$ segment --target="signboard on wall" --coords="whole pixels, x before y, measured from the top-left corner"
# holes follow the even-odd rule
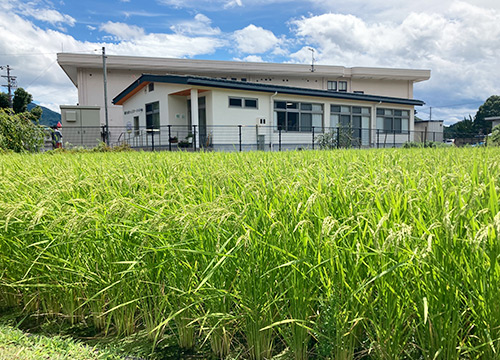
[[[128,115],[133,114],[140,113],[144,112],[144,109],[142,108],[138,108],[140,109],[135,109],[124,111],[124,115]]]

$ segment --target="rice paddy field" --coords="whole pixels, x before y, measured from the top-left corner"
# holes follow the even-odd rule
[[[0,155],[0,307],[61,318],[72,323],[85,323],[101,332],[120,338],[143,330],[149,336],[152,348],[168,337],[175,337],[178,348],[201,352],[203,358],[273,359],[500,359],[500,148],[445,149],[414,149],[307,151],[276,153],[116,153]]]

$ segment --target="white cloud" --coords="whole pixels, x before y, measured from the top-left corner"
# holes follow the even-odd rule
[[[264,62],[264,61],[261,56],[254,55],[250,55],[243,58],[235,58],[232,60],[236,61],[253,62]]]
[[[29,2],[25,2],[17,0],[0,0],[0,8],[2,12],[11,12],[19,14],[21,16],[28,16],[37,20],[48,23],[64,31],[65,31],[64,26],[68,26],[73,27],[77,21],[69,15],[60,12],[52,8],[51,3],[46,3],[41,0],[34,0]]]
[[[260,54],[269,51],[278,46],[280,41],[271,31],[263,29],[262,27],[258,27],[252,24],[243,29],[235,31],[233,37],[236,42],[238,50],[243,53]]]
[[[99,30],[105,32],[112,35],[116,40],[127,40],[140,38],[145,36],[145,30],[135,25],[129,25],[124,23],[107,21],[108,22],[100,26]]]
[[[156,12],[150,12],[142,10],[137,10],[135,11],[122,11],[121,13],[125,18],[136,17],[154,18],[157,17],[166,17],[170,14],[166,13]]]
[[[308,0],[314,8],[324,12],[332,12],[340,14],[351,14],[363,19],[368,22],[378,22],[383,21],[402,22],[408,14],[414,12],[418,13],[437,14],[445,13],[449,8],[460,2],[465,3],[469,3],[479,8],[500,10],[500,3],[496,0],[442,0],[438,1],[432,0],[407,1],[395,0],[354,0],[346,1],[334,0],[330,1],[318,0]],[[281,1],[279,0],[268,0],[271,1]]]
[[[141,38],[128,41],[123,41],[116,44],[106,44],[107,53],[118,55],[129,55],[165,57],[172,57],[176,58],[185,57],[190,57],[202,54],[210,54],[223,45],[223,41],[215,38],[207,37],[191,37],[178,34],[150,34]]]
[[[172,6],[178,8],[190,8],[205,9],[209,9],[226,8],[224,9],[235,7],[242,7],[243,5],[242,0],[159,0],[159,2],[163,4],[168,6]]]
[[[225,43],[220,39],[208,37],[191,37],[179,34],[149,34],[116,43],[101,43],[78,41],[73,37],[60,31],[49,29],[42,29],[11,11],[1,11],[0,16],[0,54],[9,54],[8,57],[4,56],[0,59],[2,63],[8,63],[13,69],[12,75],[17,76],[18,86],[24,88],[33,95],[34,100],[55,111],[59,111],[59,104],[77,104],[77,90],[60,67],[54,63],[57,54],[63,46],[65,52],[93,53],[105,45],[107,54],[169,57],[180,58],[212,53]],[[140,35],[141,31],[131,31],[128,36]],[[114,31],[112,35],[123,36],[123,32]],[[130,29],[130,27],[118,27],[112,29]]]
[[[197,35],[217,35],[221,33],[220,28],[212,28],[211,25],[212,21],[206,16],[202,14],[197,14],[192,21],[182,21],[177,24],[170,27],[170,29],[176,33],[180,34]]]
[[[242,7],[243,5],[242,1],[240,0],[229,0],[224,4],[224,8],[230,8],[238,6],[238,7]]]
[[[291,22],[295,34],[306,44],[315,46],[319,51],[316,57],[319,63],[352,66],[370,66],[432,69],[431,81],[416,84],[416,94],[433,94],[437,96],[426,99],[430,104],[437,98],[447,99],[458,104],[465,99],[485,99],[492,94],[499,93],[500,75],[498,71],[500,67],[500,11],[485,9],[464,2],[454,1],[444,13],[412,12],[399,22],[377,21],[368,21],[356,16],[330,13],[317,16],[305,17]],[[303,49],[291,55],[298,62],[310,63],[310,53]]]
[[[64,24],[65,25],[74,26],[76,22],[74,18],[68,15],[64,14],[52,9],[29,9],[27,14],[38,20],[42,21],[47,22],[53,25],[60,25]]]

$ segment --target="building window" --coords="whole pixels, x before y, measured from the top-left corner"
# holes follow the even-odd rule
[[[384,132],[393,133],[408,133],[409,127],[409,123],[410,113],[408,110],[386,109],[378,108],[376,114],[377,112],[377,129]]]
[[[257,99],[244,99],[244,107],[247,108],[252,108],[256,109],[257,107]]]
[[[332,91],[347,92],[347,81],[328,81],[327,84],[327,89],[328,91]]]
[[[328,81],[327,84],[327,90],[332,91],[337,91],[337,81]]]
[[[242,107],[243,101],[243,99],[239,98],[229,98],[229,107]]]
[[[148,84],[148,91],[150,92],[154,91],[154,82],[153,84],[152,82]]]
[[[319,131],[322,131],[323,108],[322,104],[275,101],[274,104],[274,126],[279,130],[298,132],[312,132],[313,127]]]
[[[140,132],[139,120],[139,116],[134,116],[133,121],[134,119],[134,134],[135,136],[139,136]]]
[[[236,107],[240,108],[257,109],[258,107],[258,99],[250,98],[245,98],[229,97],[229,107]]]
[[[159,129],[160,127],[160,117],[159,102],[156,102],[152,103],[146,104],[146,128],[149,129]]]
[[[353,106],[331,105],[330,112],[330,126],[334,132],[338,129],[347,129],[350,138],[361,142],[361,145],[369,145],[370,115],[370,108],[366,107]]]

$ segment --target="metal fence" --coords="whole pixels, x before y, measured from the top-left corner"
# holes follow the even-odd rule
[[[172,151],[182,150],[187,151],[210,150],[217,151],[251,151],[255,150],[270,151],[278,151],[304,149],[365,148],[384,148],[401,147],[409,143],[420,143],[426,146],[430,143],[445,142],[442,132],[395,130],[390,131],[378,129],[343,127],[330,128],[326,127],[306,127],[288,130],[279,127],[265,126],[246,126],[242,125],[230,126],[184,126],[168,125],[155,128],[140,128],[110,127],[108,132],[105,127],[66,127],[62,129],[64,147],[69,148],[79,147],[91,148],[108,139],[111,146],[127,145],[134,149],[157,151],[161,150]],[[466,143],[475,144],[483,142],[485,137],[470,137]]]

